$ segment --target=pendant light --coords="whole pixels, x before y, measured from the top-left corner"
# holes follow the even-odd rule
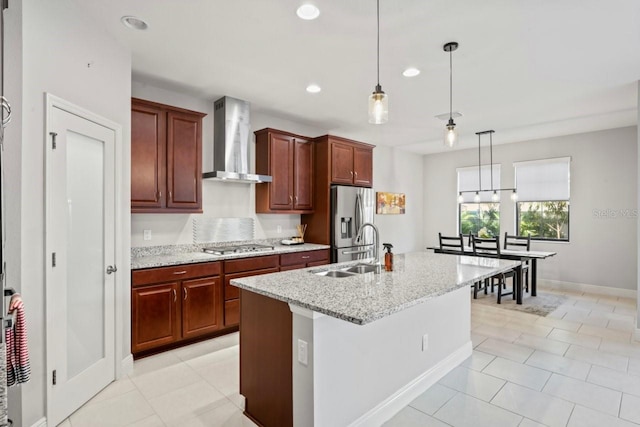
[[[458,132],[455,124],[452,117],[452,52],[458,48],[459,44],[456,42],[447,42],[443,47],[444,52],[449,52],[450,58],[450,117],[445,129],[444,141],[445,145],[449,147],[453,147],[457,141],[458,137]]]
[[[380,84],[379,73],[379,54],[380,50],[379,35],[379,0],[377,0],[377,84],[373,93],[369,96],[368,109],[369,123],[376,124],[385,124],[388,120],[388,97],[382,89]]]
[[[464,203],[463,193],[475,193],[473,199],[474,203],[480,203],[481,201],[480,193],[487,192],[492,192],[491,198],[492,202],[496,203],[500,201],[500,191],[511,191],[511,200],[515,202],[518,200],[517,188],[493,188],[493,161],[492,134],[496,131],[492,130],[486,130],[488,131],[476,132],[478,139],[478,190],[467,190],[459,192],[458,203]],[[481,159],[481,136],[489,133],[490,141],[490,189],[483,189],[482,186]]]

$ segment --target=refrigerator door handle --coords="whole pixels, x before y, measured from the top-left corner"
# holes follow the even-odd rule
[[[357,233],[358,233],[362,224],[362,214],[363,216],[361,198],[360,194],[356,194],[355,215],[355,229],[356,227],[355,233],[357,238]],[[359,243],[358,239],[354,242]]]
[[[364,250],[360,250],[346,251],[342,251],[342,254],[346,255],[359,254],[368,253],[372,251],[372,249],[368,249]]]

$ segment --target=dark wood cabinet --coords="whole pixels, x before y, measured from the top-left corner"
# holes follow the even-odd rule
[[[229,327],[238,325],[240,317],[239,308],[239,288],[229,284],[231,280],[243,277],[247,277],[277,272],[279,271],[279,255],[265,256],[224,261],[224,268],[225,272],[224,279],[224,326]]]
[[[367,144],[331,135],[325,135],[314,139],[314,159],[315,167],[314,190],[314,212],[301,215],[301,222],[309,225],[304,239],[317,243],[330,244],[330,226],[331,222],[330,213],[331,208],[330,191],[331,185],[347,185],[367,187],[372,187],[373,181],[373,152],[374,146]]]
[[[353,184],[357,186],[372,187],[373,177],[373,149],[369,148],[353,147],[353,165],[354,171]]]
[[[202,213],[202,119],[206,114],[139,99],[132,98],[131,135],[131,213]]]
[[[240,319],[240,289],[230,284],[232,279],[327,264],[329,263],[329,249],[259,256],[222,261],[133,270],[132,275],[132,322],[132,353],[137,357],[160,351],[192,342],[196,340],[238,330]]]
[[[222,299],[222,287],[219,277],[212,278],[196,279],[182,282],[182,338],[188,338],[195,337],[217,331],[221,327],[222,311],[221,303]]]
[[[280,255],[280,270],[283,271],[309,267],[327,264],[329,264],[330,255],[328,249],[324,250],[321,250],[298,252]]]
[[[255,132],[256,138],[256,173],[272,176],[272,183],[260,183],[256,185],[256,213],[300,213],[313,211],[313,176],[314,156],[313,143],[306,138],[282,131],[267,128]]]
[[[207,335],[221,330],[223,321],[223,308],[221,270],[221,262],[206,263],[137,270],[132,272],[132,353],[136,355],[172,345],[181,341]]]
[[[372,187],[372,175],[373,147],[369,146],[365,146],[360,143],[346,142],[331,136],[330,148],[331,152],[331,183],[361,186],[368,187]]]
[[[132,354],[173,343],[180,338],[180,305],[178,300],[179,282],[172,282],[156,285],[144,286],[132,289]]]

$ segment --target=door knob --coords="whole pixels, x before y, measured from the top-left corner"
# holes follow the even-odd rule
[[[107,274],[111,274],[117,272],[117,268],[118,267],[109,265],[110,266],[107,266],[106,272]]]

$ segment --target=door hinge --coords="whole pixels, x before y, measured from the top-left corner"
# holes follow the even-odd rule
[[[52,254],[52,267],[56,267],[56,254],[54,251]]]
[[[56,139],[57,135],[58,134],[54,132],[50,132],[50,134],[52,138],[52,149],[56,149],[57,147]]]
[[[57,384],[57,371],[55,370],[53,370],[52,375],[52,384],[55,385]]]

